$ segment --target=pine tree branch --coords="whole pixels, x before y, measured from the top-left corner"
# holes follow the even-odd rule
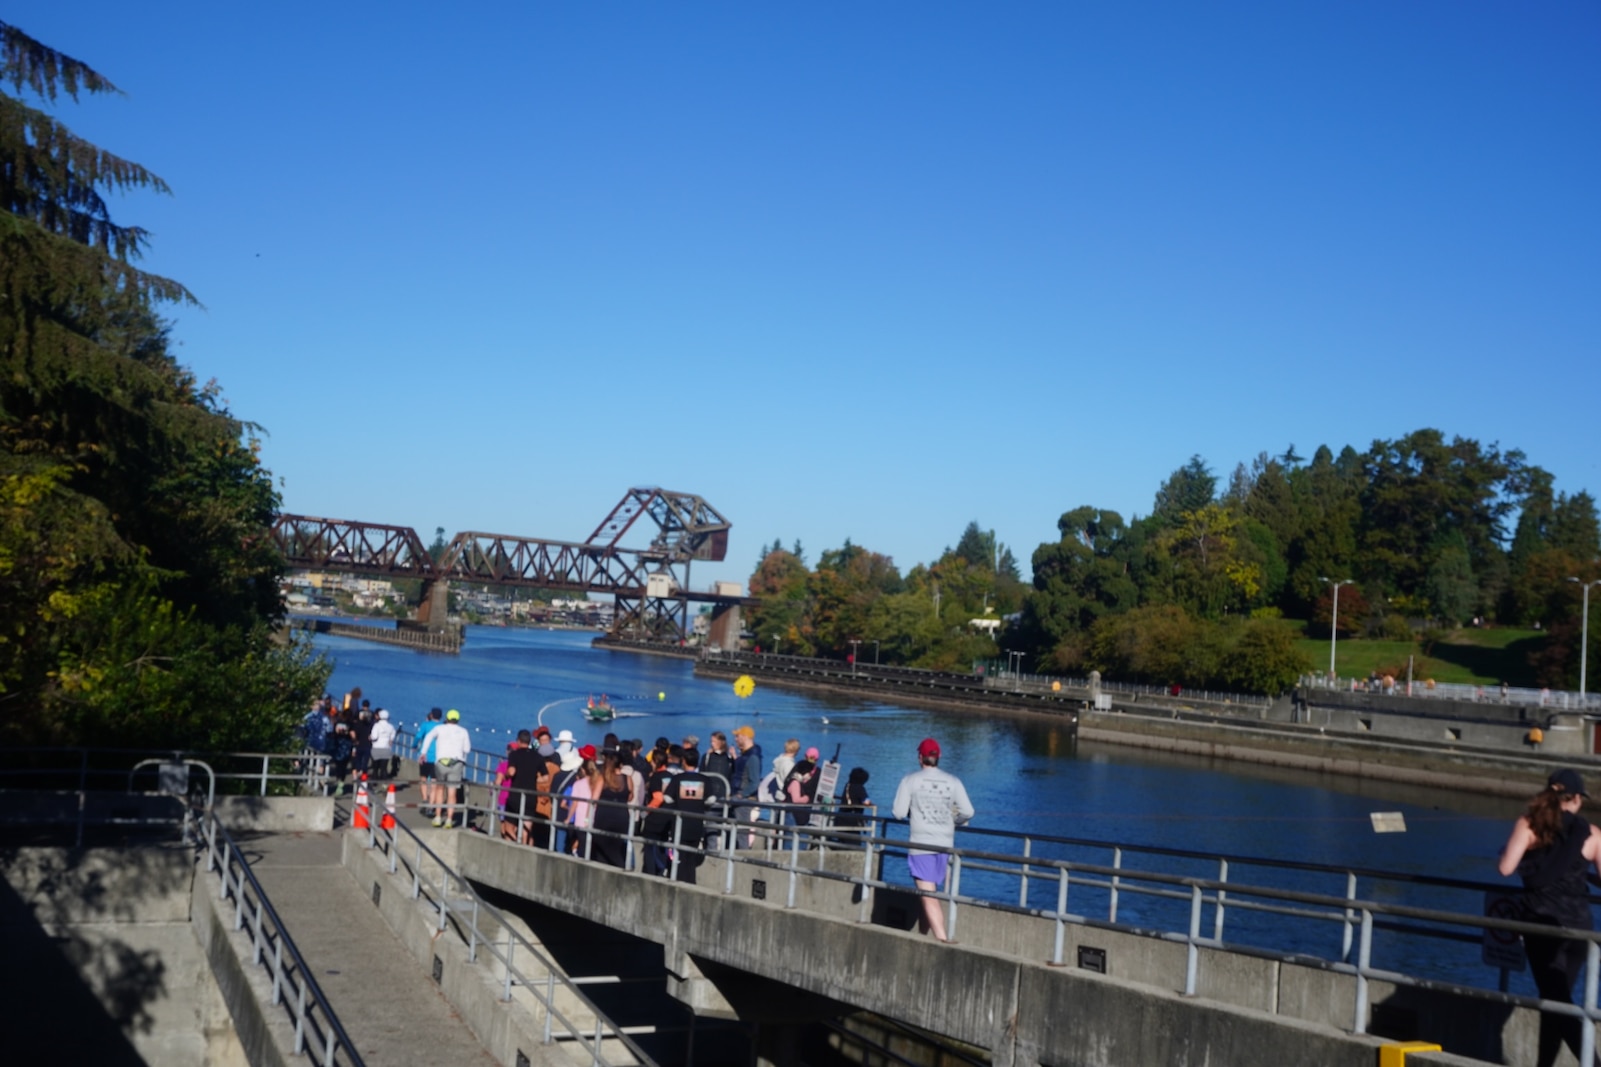
[[[15,90],[21,91],[25,86],[38,96],[52,100],[62,91],[77,101],[80,90],[92,94],[122,92],[115,85],[86,64],[46,46],[4,21],[0,21],[0,81],[9,82]]]

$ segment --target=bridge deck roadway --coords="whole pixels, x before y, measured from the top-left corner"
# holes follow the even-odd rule
[[[342,833],[259,834],[240,844],[254,859],[251,867],[365,1062],[376,1065],[409,1063],[432,1058],[429,1049],[460,1067],[488,1067],[499,1062],[489,1054],[368,899],[342,861]]]

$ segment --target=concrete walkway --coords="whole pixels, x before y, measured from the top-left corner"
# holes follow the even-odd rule
[[[387,924],[341,861],[341,834],[337,832],[261,835],[240,843],[252,860],[252,868],[340,1020],[368,1064],[381,1065],[440,1059],[457,1067],[497,1064]]]

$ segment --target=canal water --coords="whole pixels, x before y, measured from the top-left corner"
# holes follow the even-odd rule
[[[689,661],[594,649],[590,632],[470,627],[459,658],[318,634],[314,642],[336,663],[329,690],[340,694],[354,687],[401,723],[414,724],[433,706],[459,709],[478,749],[497,751],[542,711],[544,724],[596,743],[608,728],[628,738],[699,736],[749,723],[769,762],[789,736],[839,759],[843,774],[856,766],[867,768],[872,799],[887,810],[899,777],[917,768],[915,746],[925,735],[937,738],[943,749],[942,767],[963,778],[977,810],[975,827],[1295,862],[1353,866],[1490,883],[1499,882],[1493,864],[1520,804],[1466,794],[1085,743],[1075,749],[1065,728],[1048,719],[905,707],[761,686],[742,700],[725,681],[696,678]],[[1376,934],[1374,964],[1493,989],[1498,976],[1481,962],[1478,944],[1409,939]],[[1341,928],[1230,909],[1225,940],[1328,956],[1341,946]],[[1483,893],[1363,880],[1358,896],[1456,911],[1479,911]],[[1118,921],[1178,930],[1187,926],[1188,902],[1122,894]],[[1229,880],[1343,895],[1344,878],[1233,864]],[[1125,853],[1125,866],[1216,878],[1215,862]],[[612,727],[588,725],[580,712],[585,699],[605,695],[620,711]],[[1111,865],[1110,849],[1035,846],[1034,853]],[[1107,894],[1076,889],[1070,910],[1105,919]],[[1402,812],[1407,832],[1378,834],[1369,816],[1375,811]],[[964,892],[983,891],[1016,902],[1018,883],[986,885],[981,878],[963,881]],[[1030,904],[1054,907],[1057,886],[1043,881],[1030,890]],[[1525,976],[1513,975],[1513,991],[1533,991]],[[977,837],[960,844],[988,849]]]

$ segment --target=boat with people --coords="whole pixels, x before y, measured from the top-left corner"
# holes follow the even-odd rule
[[[617,715],[616,709],[610,704],[604,692],[599,702],[596,702],[593,696],[589,697],[584,711],[585,717],[589,722],[602,723],[613,721]]]

